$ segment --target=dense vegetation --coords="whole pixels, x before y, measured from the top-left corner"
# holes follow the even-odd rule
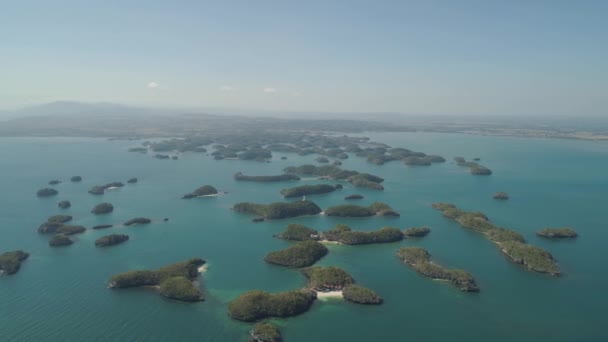
[[[433,207],[438,210],[442,211],[443,215],[458,222],[461,226],[481,233],[497,244],[501,251],[505,253],[510,259],[517,263],[525,265],[529,269],[537,272],[558,275],[560,274],[559,268],[550,253],[539,248],[526,245],[524,237],[520,234],[514,231],[496,226],[491,223],[485,214],[478,212],[468,212],[458,209],[455,205],[447,203],[434,203]],[[505,248],[507,243],[510,248]]]
[[[273,264],[297,268],[310,266],[327,254],[328,250],[324,245],[316,241],[307,240],[309,241],[301,241],[285,249],[268,253],[264,259],[267,262]]]
[[[58,191],[54,189],[50,188],[45,188],[38,190],[36,194],[39,197],[48,197],[53,196],[58,194]]]
[[[359,194],[352,194],[344,197],[345,200],[357,200],[362,199],[365,197]]]
[[[249,333],[249,342],[282,342],[282,336],[278,327],[272,323],[266,322],[257,323]]]
[[[185,195],[181,198],[188,199],[196,197],[212,195],[218,194],[218,193],[217,189],[212,186],[208,185],[205,185],[198,188],[192,192]]]
[[[316,291],[324,291],[341,290],[348,285],[354,284],[354,280],[350,274],[340,268],[331,266],[324,267],[318,266],[307,268],[302,271],[308,281],[308,287]]]
[[[476,175],[491,175],[492,171],[476,162],[472,161],[467,161],[463,158],[461,157],[457,157],[453,159],[458,163],[456,164],[460,166],[469,168],[470,173]]]
[[[383,300],[379,295],[372,290],[355,284],[351,284],[344,287],[342,294],[345,300],[355,303],[360,304],[382,304]]]
[[[128,178],[127,183],[132,184],[136,183],[138,182],[138,178],[134,177],[129,179]]]
[[[47,222],[52,223],[64,223],[68,222],[72,220],[72,216],[68,215],[56,215],[49,217],[47,220]]]
[[[55,233],[62,225],[63,227],[63,223],[53,222],[43,222],[38,228],[38,233],[45,234],[50,234]]]
[[[52,180],[47,183],[50,185],[56,185],[61,183],[61,181],[59,180]]]
[[[291,181],[301,180],[299,176],[292,174],[271,175],[269,176],[247,176],[240,172],[239,172],[234,175],[234,179],[240,181],[268,182]]]
[[[72,176],[70,179],[71,182],[78,182],[82,181],[82,177],[80,176]]]
[[[363,187],[372,189],[383,190],[384,188],[380,183],[384,181],[381,177],[349,170],[344,170],[334,165],[329,165],[317,166],[310,164],[306,164],[296,167],[292,166],[284,169],[285,172],[291,174],[312,175],[327,179],[342,180],[347,180],[356,187]]]
[[[234,211],[243,213],[252,214],[268,219],[281,219],[306,215],[314,215],[318,214],[322,211],[313,201],[300,201],[296,202],[279,202],[265,205],[263,204],[258,204],[247,202],[236,203],[233,208]]]
[[[173,276],[165,279],[160,282],[159,293],[163,296],[172,299],[189,302],[205,300],[199,288],[194,286],[192,280],[183,276]]]
[[[358,187],[366,188],[376,190],[384,190],[384,187],[380,183],[383,179],[372,175],[366,174],[359,174],[351,176],[347,179],[353,186]],[[373,181],[373,179],[377,179],[381,181]]]
[[[110,203],[102,203],[98,204],[92,208],[91,213],[98,215],[103,214],[111,213],[114,209],[113,205]]]
[[[307,311],[313,303],[316,298],[316,292],[305,290],[298,290],[275,293],[270,293],[258,290],[252,290],[241,295],[229,303],[228,310],[230,316],[235,319],[250,322],[271,317],[288,317],[298,315]]]
[[[140,217],[138,218],[134,218],[129,220],[124,223],[124,225],[128,226],[138,224],[147,224],[151,223],[151,220],[148,218]]]
[[[309,227],[305,226],[301,224],[289,224],[283,232],[277,234],[277,237],[282,239],[289,240],[299,241],[312,240],[318,240],[318,231]]]
[[[367,232],[359,231],[352,231],[351,228],[345,225],[337,225],[337,226],[323,233],[322,234],[322,238],[329,241],[335,241],[346,244],[353,245],[366,244],[383,243],[399,241],[403,239],[403,234],[399,229],[390,227],[384,227],[379,229],[379,230]]]
[[[29,254],[20,250],[16,250],[18,251],[13,251],[4,253],[0,255],[0,274],[4,273],[9,275],[17,273],[20,270],[21,264],[24,261],[29,257]]]
[[[98,238],[95,242],[95,246],[100,247],[105,247],[120,244],[129,240],[129,236],[124,234],[112,234],[110,235],[105,236]]]
[[[92,227],[92,229],[96,230],[100,229],[104,229],[113,227],[113,225],[111,224],[104,224],[100,225],[97,225]]]
[[[468,272],[456,269],[446,269],[432,262],[430,254],[425,249],[418,247],[403,247],[397,251],[398,257],[404,262],[419,273],[433,279],[448,281],[463,291],[472,292],[478,292],[479,288],[474,279]]]
[[[351,204],[347,204],[330,207],[325,210],[325,214],[328,216],[351,217],[364,217],[377,215],[382,216],[399,216],[399,214],[395,211],[388,205],[384,203],[379,202],[375,202],[367,207],[356,205]]]
[[[333,185],[325,184],[320,184],[316,185],[306,185],[289,188],[281,190],[280,192],[283,196],[287,198],[300,197],[308,195],[329,193],[334,191],[339,188]]]
[[[62,225],[56,229],[55,233],[59,234],[68,235],[72,235],[84,233],[86,230],[86,228],[82,226],[66,225]]]
[[[71,207],[71,205],[70,201],[65,200],[58,202],[58,207],[61,209],[66,209]]]
[[[402,234],[406,237],[422,237],[428,235],[429,232],[430,234],[430,228],[426,227],[413,227],[406,229]]]
[[[536,235],[543,237],[550,238],[574,238],[578,236],[577,232],[573,229],[568,227],[563,227],[561,228],[549,228],[541,229],[543,230],[537,232]]]
[[[160,286],[161,295],[174,299],[186,301],[192,301],[203,300],[199,290],[194,286],[193,281],[198,275],[198,268],[206,263],[201,258],[194,258],[186,261],[180,262],[163,267],[157,270],[145,270],[131,271],[113,276],[109,282],[109,288],[127,288],[145,286]],[[195,294],[199,294],[198,298]]]
[[[53,236],[49,242],[49,245],[53,247],[57,247],[66,246],[73,244],[73,240],[67,236],[63,234],[57,234]]]

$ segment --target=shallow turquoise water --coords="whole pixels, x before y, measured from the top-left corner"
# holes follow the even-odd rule
[[[608,276],[606,270],[608,229],[604,219],[608,189],[608,144],[577,141],[539,140],[425,133],[371,134],[372,140],[446,156],[478,157],[495,172],[491,177],[474,177],[453,163],[409,168],[397,162],[375,167],[356,157],[347,160],[342,167],[377,174],[386,178],[384,192],[350,188],[326,195],[309,197],[323,208],[343,201],[345,194],[364,193],[364,205],[377,200],[389,203],[403,215],[399,218],[334,219],[320,216],[252,224],[249,216],[233,213],[229,207],[240,201],[272,202],[281,200],[279,189],[298,183],[264,184],[234,181],[231,176],[238,171],[253,174],[278,174],[283,167],[312,161],[315,156],[303,157],[288,154],[289,160],[274,159],[270,164],[240,161],[215,161],[205,155],[183,154],[178,161],[162,160],[125,152],[134,142],[57,138],[0,138],[0,251],[22,249],[32,253],[17,275],[0,277],[0,341],[165,341],[244,341],[249,325],[230,320],[225,312],[228,301],[250,288],[277,291],[302,287],[305,279],[296,271],[263,263],[265,253],[290,245],[272,237],[290,222],[300,222],[323,231],[337,223],[347,223],[357,229],[370,230],[389,225],[401,228],[428,224],[433,231],[424,239],[372,246],[330,246],[330,253],[319,264],[342,266],[361,284],[375,290],[386,299],[383,306],[367,307],[337,301],[317,302],[307,314],[279,321],[286,341],[365,341],[374,340],[449,341],[539,341],[607,341],[606,318]],[[530,272],[507,261],[489,241],[444,218],[429,206],[434,201],[450,201],[465,209],[484,211],[496,224],[522,232],[529,242],[549,250],[557,258],[565,275],[559,279]],[[192,257],[208,259],[209,268],[200,282],[207,295],[206,302],[191,304],[165,300],[150,290],[107,290],[107,278],[116,273],[139,268],[153,268]],[[437,262],[471,271],[483,291],[478,294],[465,294],[444,283],[432,281],[417,274],[394,258],[394,253],[401,245],[418,245],[427,248]],[[49,216],[60,212],[57,201],[69,198],[73,207],[62,212],[75,216],[74,223],[86,226],[120,222],[142,215],[157,221],[147,226],[88,231],[72,246],[61,249],[48,248],[47,237],[38,235],[35,228]],[[533,236],[542,227],[565,225],[575,227],[581,236],[575,241],[546,241]],[[129,243],[106,249],[96,249],[92,242],[101,235],[120,232],[131,235]],[[86,192],[93,185],[125,180],[137,176],[140,182],[96,197]],[[206,183],[230,193],[219,197],[182,200],[180,196]],[[59,196],[39,200],[34,192],[56,177],[67,181],[57,186]],[[116,211],[107,216],[93,216],[88,212],[97,202],[113,202]],[[512,199],[503,202],[490,199],[495,191],[507,191]],[[82,175],[82,183],[67,182],[71,175]]]

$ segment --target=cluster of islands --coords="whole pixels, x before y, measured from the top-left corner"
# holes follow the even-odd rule
[[[340,168],[344,161],[354,155],[376,165],[397,161],[412,167],[446,163],[444,157],[371,141],[367,138],[297,132],[272,132],[268,134],[210,134],[143,142],[140,146],[129,148],[129,152],[151,154],[154,158],[178,160],[178,153],[203,153],[216,160],[243,160],[271,162],[274,152],[304,155],[316,154],[319,165],[308,164],[284,167],[281,173],[272,175],[248,175],[240,171],[233,175],[235,181],[266,183],[277,182],[294,183],[314,176],[320,183],[283,187],[279,194],[288,200],[298,198],[302,200],[267,203],[239,202],[232,206],[233,212],[251,215],[254,222],[318,215],[340,218],[399,217],[400,213],[387,203],[375,202],[368,205],[353,204],[353,200],[361,200],[365,197],[357,193],[343,194],[344,201],[323,209],[306,197],[328,194],[348,188],[359,188],[383,191],[385,179],[381,176]],[[346,270],[333,266],[314,266],[316,262],[330,254],[329,244],[357,245],[397,243],[405,239],[416,241],[430,233],[430,228],[425,226],[405,229],[384,226],[372,231],[361,231],[340,223],[323,232],[302,224],[288,223],[283,231],[273,236],[289,243],[288,247],[267,253],[263,260],[273,266],[290,268],[302,275],[305,284],[301,288],[275,293],[252,289],[233,299],[228,305],[228,315],[236,320],[256,323],[249,332],[249,341],[283,341],[279,328],[266,319],[291,317],[305,313],[318,299],[339,298],[354,304],[379,305],[385,301],[379,294],[357,283]],[[494,243],[510,260],[532,271],[558,276],[562,272],[550,252],[528,244],[521,233],[492,224],[484,213],[465,211],[450,203],[435,203],[431,206],[464,228],[478,232]],[[207,262],[199,257],[151,270],[133,270],[115,275],[108,280],[108,287],[115,290],[141,287],[154,288],[162,297],[185,302],[198,302],[206,300],[198,282]],[[429,252],[425,248],[410,246],[391,250],[397,260],[425,278],[446,281],[464,292],[479,292],[480,288],[471,274],[464,270],[448,268],[433,261]],[[51,236],[48,242],[51,247],[69,246],[75,242],[74,237],[88,230],[83,226],[71,224],[73,216],[58,213],[50,217],[38,227],[38,233]],[[23,251],[12,251],[0,255],[0,274],[11,275],[17,273],[29,254]],[[477,176],[488,176],[494,173],[480,163],[479,157],[469,160],[456,156],[452,162]],[[535,233],[541,237],[554,239],[578,237],[576,231],[568,227],[543,229]],[[94,240],[95,247],[105,248],[130,241],[128,234],[108,234]],[[184,199],[222,195],[213,185],[203,185],[180,197]],[[150,218],[137,217],[118,224],[105,224],[91,227],[96,230],[152,223]],[[87,192],[100,197],[107,191],[124,187],[124,182],[116,181],[92,186]],[[57,196],[59,192],[55,187],[63,182],[55,178],[35,194],[41,198]],[[108,215],[116,209],[110,202],[100,202],[89,211],[94,215]],[[68,210],[73,204],[65,198],[56,204],[60,210]],[[503,201],[511,197],[501,190],[491,197]],[[72,176],[70,182],[82,182],[82,176]],[[138,178],[128,178],[127,184],[138,183]]]

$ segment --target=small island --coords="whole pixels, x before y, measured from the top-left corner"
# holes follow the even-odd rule
[[[56,189],[48,188],[45,188],[38,190],[36,194],[37,196],[38,197],[47,197],[54,196],[58,194],[58,192]]]
[[[212,186],[208,185],[205,185],[198,188],[192,192],[184,195],[182,198],[185,199],[189,199],[197,197],[201,197],[217,195],[218,193],[217,189]]]
[[[56,185],[61,183],[61,181],[59,180],[52,180],[47,183],[50,185]]]
[[[367,217],[376,215],[381,216],[399,216],[399,214],[395,211],[388,205],[384,203],[379,202],[375,202],[367,207],[350,204],[339,205],[328,208],[324,211],[327,216],[350,217]]]
[[[124,223],[125,226],[138,225],[148,224],[152,222],[151,219],[143,217],[137,217],[139,218],[134,218],[129,220]]]
[[[350,302],[358,304],[373,305],[378,305],[383,303],[383,298],[379,296],[376,292],[367,288],[355,284],[351,284],[344,287],[342,293],[344,299]]]
[[[307,215],[318,215],[322,210],[314,202],[305,200],[304,201],[292,202],[278,202],[265,205],[263,204],[258,204],[247,202],[236,203],[232,209],[237,212],[256,215],[265,219],[281,219]]]
[[[69,215],[53,215],[47,219],[47,222],[52,223],[65,223],[71,221],[73,217]]]
[[[20,250],[16,250],[18,251],[13,251],[4,253],[0,255],[0,274],[4,274],[11,275],[16,273],[20,270],[21,264],[24,261],[29,257],[29,254]]]
[[[272,323],[266,322],[257,323],[249,333],[249,342],[282,342],[282,336],[278,327]]]
[[[323,257],[328,253],[328,249],[322,244],[316,241],[309,240],[307,241],[301,241],[285,249],[268,253],[264,259],[268,263],[289,267],[298,268],[310,266]]]
[[[349,273],[340,268],[332,266],[324,267],[320,266],[305,268],[302,272],[308,281],[308,288],[318,292],[337,291],[342,291],[345,286],[352,285],[355,281]]]
[[[578,236],[577,232],[573,229],[569,227],[564,227],[560,228],[546,228],[536,232],[536,235],[541,237],[558,239],[561,238],[575,238]]]
[[[453,159],[458,163],[456,164],[460,166],[469,168],[469,172],[472,174],[477,175],[491,175],[492,171],[489,169],[473,161],[467,161],[463,158],[461,157],[457,157]]]
[[[136,183],[138,182],[138,178],[134,177],[129,179],[128,178],[127,183],[132,184]]]
[[[195,286],[194,281],[199,276],[199,268],[206,263],[203,259],[198,258],[194,258],[183,262],[180,262],[163,267],[157,270],[146,270],[132,271],[112,276],[109,282],[109,288],[114,289],[120,289],[147,286],[153,286],[158,288],[160,295],[172,299],[189,302],[205,300],[200,290]]]
[[[479,292],[479,288],[474,279],[468,272],[456,269],[447,269],[432,262],[431,260],[431,256],[425,249],[418,247],[402,247],[397,252],[397,256],[405,263],[419,273],[432,279],[449,281],[453,285],[457,287],[462,291],[469,292]]]
[[[364,198],[365,197],[359,194],[350,194],[352,195],[345,196],[344,199],[347,200],[359,200]]]
[[[509,199],[509,195],[505,192],[498,192],[493,195],[494,200],[495,199],[500,200],[507,200]]]
[[[406,229],[403,233],[404,237],[423,237],[429,234],[430,232],[430,228],[424,226],[422,227],[413,227]]]
[[[276,237],[287,240],[298,241],[312,240],[316,240],[319,238],[318,231],[314,229],[301,224],[289,224],[286,229],[282,232],[276,235]]]
[[[307,311],[313,303],[317,297],[315,291],[305,290],[297,290],[274,293],[270,293],[259,290],[252,290],[242,294],[229,303],[228,308],[229,315],[234,319],[242,321],[251,322],[273,317],[289,317],[298,315]]]
[[[113,205],[110,203],[99,203],[101,204],[97,204],[91,211],[92,214],[98,215],[111,213],[114,209]]]
[[[558,266],[550,253],[540,248],[527,245],[523,236],[519,233],[515,231],[495,226],[490,221],[485,214],[478,212],[469,212],[458,209],[455,205],[448,203],[434,203],[432,207],[442,212],[443,216],[456,221],[464,228],[470,229],[485,235],[488,239],[494,242],[500,250],[515,263],[524,265],[527,269],[541,273],[545,273],[556,276],[560,276],[560,270]]]
[[[362,174],[353,175],[346,180],[351,183],[353,186],[358,187],[366,188],[376,190],[384,190],[384,187],[380,183],[384,181],[382,178],[369,174],[364,173]]]
[[[344,170],[337,166],[333,165],[328,165],[318,166],[310,164],[306,164],[297,167],[291,166],[284,169],[285,172],[289,174],[308,175],[312,175],[317,176],[323,179],[346,180],[356,187],[362,187],[371,189],[382,190],[384,189],[380,183],[384,181],[384,179],[380,177],[365,173],[360,173],[356,171],[348,170]]]
[[[403,239],[403,234],[399,229],[390,227],[384,227],[374,231],[365,232],[361,231],[354,231],[349,227],[343,224],[338,224],[333,228],[321,234],[321,241],[332,241],[350,245],[356,245],[380,243],[386,243],[400,241]]]
[[[92,229],[96,230],[110,228],[114,226],[111,224],[103,224],[101,225],[97,225],[92,227]]]
[[[106,190],[110,190],[119,188],[124,186],[125,185],[121,182],[114,182],[99,186],[93,186],[88,192],[95,195],[100,195],[104,194]]]
[[[301,197],[309,195],[329,193],[342,188],[337,186],[326,184],[320,184],[316,185],[306,185],[289,188],[281,190],[280,193],[286,198]]]
[[[71,207],[71,205],[70,201],[65,200],[58,202],[58,207],[61,209],[66,209]]]
[[[238,181],[243,181],[266,182],[270,182],[291,181],[295,181],[300,180],[300,177],[294,174],[283,174],[279,175],[261,176],[249,176],[245,175],[241,172],[237,172],[234,176],[234,179]]]
[[[71,182],[78,182],[82,181],[82,177],[80,176],[72,176],[70,179]]]
[[[84,233],[86,230],[86,228],[82,226],[72,225],[62,225],[56,229],[55,232],[57,234],[61,234],[66,236]]]
[[[119,244],[120,244],[129,240],[129,236],[124,234],[112,234],[110,235],[104,236],[96,240],[95,241],[95,246],[98,247],[104,247],[113,246]]]
[[[61,234],[57,234],[53,236],[49,242],[50,247],[59,247],[68,246],[74,243],[74,241],[69,237],[65,235]]]

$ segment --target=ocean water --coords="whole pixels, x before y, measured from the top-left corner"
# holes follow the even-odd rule
[[[0,341],[245,341],[251,325],[231,320],[226,311],[228,302],[246,290],[282,291],[302,287],[306,282],[298,271],[264,263],[264,254],[290,245],[272,236],[294,221],[322,230],[343,222],[363,231],[388,226],[403,228],[427,224],[433,231],[425,238],[387,244],[363,246],[329,246],[330,253],[317,264],[342,266],[362,285],[375,290],[386,300],[382,306],[360,306],[337,300],[317,301],[309,312],[293,318],[272,320],[281,326],[285,341],[540,341],[607,341],[606,318],[608,275],[606,271],[608,230],[605,218],[608,190],[608,144],[596,142],[508,138],[426,133],[369,134],[376,141],[445,156],[449,161],[429,167],[407,167],[396,161],[378,167],[353,156],[342,167],[384,176],[386,191],[346,188],[331,194],[308,197],[323,208],[344,202],[344,195],[361,192],[366,198],[358,203],[386,202],[402,214],[400,218],[341,219],[317,216],[252,224],[251,217],[230,211],[232,204],[243,201],[266,203],[282,200],[279,189],[314,180],[268,184],[233,181],[232,175],[238,171],[253,175],[278,174],[283,167],[312,161],[314,157],[275,153],[273,162],[217,161],[203,154],[185,153],[176,161],[155,159],[150,156],[125,152],[135,142],[77,138],[0,138],[0,252],[22,249],[32,254],[17,275],[0,277]],[[564,276],[557,278],[530,272],[508,261],[485,237],[459,227],[429,206],[436,201],[453,202],[463,209],[484,211],[495,224],[522,232],[529,243],[545,248],[558,260]],[[198,303],[183,303],[164,299],[151,289],[109,290],[106,283],[113,274],[136,269],[154,268],[193,257],[207,259],[209,268],[199,282],[208,300]],[[479,294],[463,293],[448,284],[423,277],[398,261],[394,254],[400,246],[425,246],[435,261],[451,268],[461,268],[473,273],[481,289]],[[48,237],[37,234],[36,229],[48,216],[60,213],[74,215],[74,223],[88,227],[105,223],[119,223],[140,215],[154,219],[153,225],[92,231],[76,236],[76,243],[66,248],[49,248]],[[533,235],[541,228],[569,225],[581,235],[574,241],[547,241]],[[450,161],[453,156],[477,157],[495,173],[488,177],[473,176]],[[123,181],[136,176],[140,182],[96,197],[86,192],[91,186],[116,181]],[[182,200],[181,195],[207,183],[229,193],[223,196]],[[132,239],[121,245],[105,249],[94,248],[94,239],[110,233],[127,233]],[[34,193],[52,179],[62,179],[57,197],[37,198]],[[111,202],[116,208],[110,215],[94,216],[88,211],[99,202]],[[512,199],[499,202],[490,198],[495,191],[507,191]],[[73,206],[66,210],[57,209],[57,201],[69,199]],[[72,175],[82,175],[82,183],[68,182]]]

